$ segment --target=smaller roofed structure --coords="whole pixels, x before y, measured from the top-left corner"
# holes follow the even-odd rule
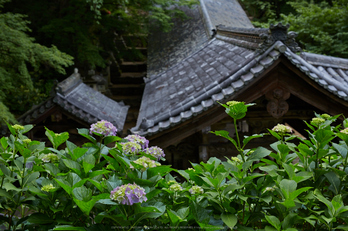
[[[73,130],[80,126],[87,127],[91,124],[101,120],[106,120],[112,123],[121,134],[123,129],[125,122],[129,106],[125,106],[123,102],[117,102],[113,100],[82,82],[80,75],[76,70],[72,75],[63,81],[57,84],[54,92],[51,97],[42,103],[33,107],[33,108],[17,119],[20,124],[35,124],[34,132],[41,129],[45,126],[55,131],[55,132]],[[64,119],[65,121],[61,123]]]

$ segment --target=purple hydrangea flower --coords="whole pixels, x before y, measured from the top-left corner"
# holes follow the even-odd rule
[[[164,151],[160,148],[156,146],[154,146],[147,148],[145,151],[145,153],[153,156],[159,160],[163,157],[165,157]]]
[[[133,205],[135,203],[141,203],[147,201],[145,190],[145,189],[139,186],[134,183],[135,184],[128,184],[116,187],[115,189],[111,191],[110,198],[115,201],[121,204],[129,205]]]
[[[144,137],[140,136],[136,134],[137,135],[129,135],[126,137],[124,138],[130,142],[132,142],[137,143],[141,145],[142,149],[144,149],[148,148],[149,141]]]
[[[113,124],[105,120],[101,120],[96,123],[92,124],[90,128],[90,135],[93,132],[104,135],[105,136],[116,136],[117,129],[116,128]]]

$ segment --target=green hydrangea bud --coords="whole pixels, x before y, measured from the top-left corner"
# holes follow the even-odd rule
[[[310,123],[313,125],[318,126],[326,121],[324,120],[326,119],[320,118],[316,118],[318,117],[314,118],[313,118]]]
[[[147,168],[150,168],[162,165],[160,163],[156,163],[155,161],[150,159],[150,158],[144,156],[140,158],[135,161],[132,161],[135,163],[143,166],[144,167],[140,170],[142,171],[146,171]],[[133,168],[133,166],[130,167]]]
[[[12,128],[16,130],[24,130],[24,126],[23,126],[16,124],[11,126],[13,127]]]
[[[192,186],[190,190],[188,191],[192,194],[203,194],[204,192],[204,190],[199,186]]]
[[[49,185],[44,185],[41,189],[41,190],[46,192],[50,192],[54,191],[55,187],[54,188],[53,184],[47,184]]]
[[[235,157],[231,157],[231,161],[236,164],[237,164],[237,165],[242,163],[242,162],[239,158]]]
[[[321,117],[326,120],[330,118],[331,118],[331,116],[327,114],[322,114]]]
[[[281,124],[279,124],[275,126],[272,130],[278,133],[284,134],[289,133],[293,132],[292,131],[292,129],[288,126]]]
[[[183,190],[181,186],[177,183],[170,185],[169,190],[176,192],[181,191]]]
[[[175,184],[178,183],[174,180],[170,180],[167,182],[170,186],[171,184]]]
[[[58,162],[59,159],[57,155],[52,153],[48,153],[50,154],[44,155],[44,157],[42,159],[43,162],[49,162],[53,163]]]
[[[348,128],[346,128],[340,131],[340,132],[348,135]]]
[[[268,192],[274,192],[276,188],[276,186],[272,186],[274,187],[266,187],[263,192],[263,193]]]
[[[24,138],[23,143],[29,144],[31,141],[31,139],[25,139]]]
[[[240,103],[244,103],[245,102],[237,101],[229,101],[225,103],[227,104],[225,105],[229,106],[233,106]]]

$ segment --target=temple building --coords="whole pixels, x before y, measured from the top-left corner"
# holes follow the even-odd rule
[[[306,126],[303,120],[308,120],[314,117],[314,113],[341,114],[348,117],[348,60],[344,59],[303,52],[296,42],[296,33],[288,31],[289,26],[280,24],[272,25],[268,28],[255,28],[240,5],[237,0],[199,0],[200,4],[190,8],[182,8],[188,17],[184,20],[175,20],[173,28],[170,32],[153,31],[148,39],[147,56],[147,73],[142,76],[145,81],[136,83],[144,89],[134,91],[136,104],[129,108],[127,99],[123,101],[113,96],[118,93],[115,84],[120,78],[114,80],[111,72],[105,88],[112,86],[109,98],[83,83],[77,72],[58,85],[55,92],[50,99],[34,108],[18,119],[20,123],[37,123],[32,135],[44,139],[44,125],[58,132],[64,130],[76,134],[71,128],[88,127],[93,122],[103,119],[110,121],[116,126],[122,136],[129,134],[138,134],[150,140],[150,145],[155,145],[165,149],[167,162],[177,168],[187,168],[190,162],[204,161],[213,156],[220,158],[237,154],[232,144],[208,131],[227,130],[232,137],[235,132],[232,119],[224,112],[224,108],[219,104],[234,100],[257,104],[250,107],[246,117],[238,123],[238,131],[243,135],[266,132],[278,123],[288,124],[300,135],[305,136],[304,130]],[[270,136],[250,144],[250,148],[273,142]],[[126,93],[132,97],[132,90],[128,89]]]

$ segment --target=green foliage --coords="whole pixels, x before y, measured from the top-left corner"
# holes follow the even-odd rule
[[[123,59],[144,60],[145,56],[134,47],[146,46],[146,38],[151,24],[166,31],[170,29],[173,17],[184,17],[183,12],[174,6],[189,6],[198,2],[194,0],[150,0],[138,0],[134,1],[122,0],[86,0],[54,1],[38,0],[34,1],[8,0],[0,0],[0,87],[0,101],[6,105],[6,114],[12,113],[16,115],[20,115],[29,110],[32,105],[42,102],[49,94],[56,80],[62,80],[66,72],[72,72],[73,56],[75,61],[74,66],[82,72],[92,69],[100,70],[113,62],[117,66]],[[0,120],[9,118],[0,114]]]
[[[142,54],[131,48],[146,45],[146,38],[150,25],[155,25],[163,30],[168,31],[172,24],[172,17],[183,17],[184,13],[175,6],[189,6],[198,2],[195,0],[136,0],[132,1],[124,0],[89,0],[51,1],[40,0],[32,2],[25,2],[18,0],[13,0],[12,4],[7,5],[9,10],[18,12],[27,15],[32,24],[33,36],[41,43],[45,45],[55,44],[61,50],[69,54],[75,58],[75,65],[81,70],[102,68],[111,63],[126,57],[133,56],[133,59],[143,59]]]
[[[0,102],[0,114],[2,118],[2,120],[12,123],[15,123],[16,120],[12,113],[11,114],[7,106],[2,103],[4,102]]]
[[[240,0],[241,4],[252,19],[254,26],[268,28],[270,23],[275,24],[280,21],[291,24],[289,30],[299,33],[297,39],[303,49],[310,52],[315,53],[346,58],[348,57],[348,45],[347,41],[348,29],[347,24],[348,20],[348,16],[347,0],[317,0],[313,1],[295,0],[288,1],[280,0],[271,1],[245,0]]]
[[[348,29],[347,25],[348,21],[348,6],[347,8],[348,1],[344,0],[339,0],[335,1],[332,1],[332,6],[325,2],[319,4],[309,3],[305,1],[288,3],[296,10],[295,14],[283,15],[283,20],[291,25],[290,29],[299,33],[298,40],[304,47],[308,51],[315,53],[323,54],[348,58],[348,44],[347,40],[348,36]]]
[[[348,129],[332,126],[339,116],[317,115],[308,126],[309,139],[298,138],[291,134],[290,128],[279,124],[266,134],[245,137],[243,141],[230,137],[227,132],[219,131],[213,133],[228,139],[239,152],[239,156],[228,158],[226,162],[212,156],[207,162],[192,163],[192,168],[180,171],[158,163],[158,158],[146,153],[146,148],[135,154],[126,153],[122,146],[127,140],[114,136],[91,135],[88,129],[78,129],[78,133],[90,141],[79,147],[69,141],[69,133],[57,134],[46,128],[46,135],[54,147],[46,147],[44,143],[28,139],[25,135],[33,126],[8,125],[11,135],[0,139],[0,223],[11,230],[143,230],[147,228],[159,230],[203,229],[216,230],[346,230],[348,206],[346,202],[347,193],[348,151]],[[232,119],[243,119],[249,105],[239,102],[229,102],[223,105]],[[267,135],[275,137],[277,141],[267,147],[259,147],[252,149],[246,149],[248,141]],[[144,192],[146,199],[140,202],[129,191],[133,186]],[[125,185],[129,187],[123,194],[114,194]],[[175,178],[171,172],[179,174],[183,179]],[[123,203],[126,197],[132,204]],[[138,161],[147,157],[146,163]],[[66,147],[58,150],[65,143]],[[299,142],[292,143],[296,138]]]
[[[270,23],[275,23],[281,19],[281,13],[286,15],[294,11],[292,7],[287,3],[297,1],[295,0],[290,1],[282,0],[240,0],[240,3],[251,19],[253,24],[258,27],[268,28]]]
[[[27,94],[35,91],[31,77],[34,73],[38,72],[40,68],[46,68],[57,71],[58,73],[65,74],[64,68],[72,64],[72,58],[66,54],[61,52],[54,46],[46,47],[34,42],[34,39],[27,34],[31,31],[27,25],[30,23],[26,20],[24,15],[11,13],[9,12],[5,13],[0,11],[0,94],[0,102],[6,106],[1,108],[6,112],[0,114],[1,124],[10,117],[4,115],[9,113],[6,107],[12,109],[12,98],[15,98],[19,91]],[[23,102],[15,102],[22,106],[27,106],[27,101]],[[1,0],[0,3],[0,10],[7,1]]]

